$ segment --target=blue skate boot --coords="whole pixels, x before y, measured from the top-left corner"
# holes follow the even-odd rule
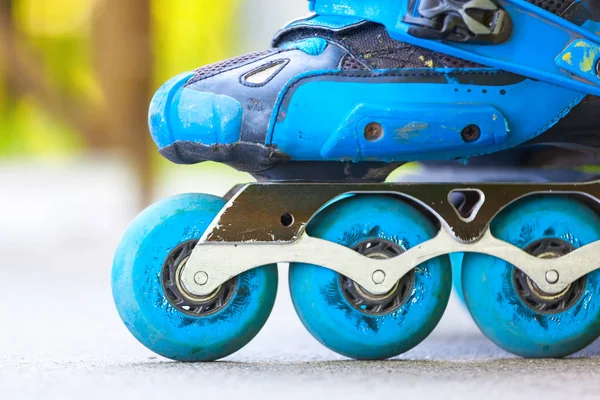
[[[454,266],[467,307],[482,332],[505,350],[526,357],[562,357],[579,351],[600,336],[600,183],[578,174],[517,179],[502,173],[499,167],[596,164],[599,145],[600,47],[600,4],[595,0],[310,0],[311,15],[290,24],[275,34],[272,49],[220,62],[174,78],[157,91],[150,109],[150,131],[162,155],[176,163],[222,162],[252,174],[261,182],[239,186],[223,198],[199,194],[183,195],[161,201],[144,211],[129,227],[116,252],[112,276],[113,294],[120,316],[134,336],[148,348],[168,358],[185,361],[212,361],[232,354],[248,343],[266,322],[274,302],[278,280],[277,263],[289,263],[289,284],[293,304],[302,323],[319,342],[342,355],[358,359],[385,359],[409,351],[427,337],[441,319],[450,295],[453,275],[449,255],[465,254]],[[383,183],[393,170],[407,161],[426,161],[428,177],[417,182]],[[468,172],[448,182],[435,165],[458,163]],[[495,169],[483,175],[485,165]]]
[[[383,180],[392,169],[407,161],[464,159],[529,144],[545,144],[558,141],[569,144],[576,159],[581,160],[577,148],[588,143],[597,148],[598,104],[597,35],[593,32],[600,8],[594,1],[513,1],[480,0],[467,2],[451,0],[371,1],[311,1],[315,15],[293,22],[275,35],[272,49],[213,64],[179,76],[165,84],[154,97],[150,112],[150,128],[162,155],[177,163],[196,163],[208,160],[226,163],[261,178],[291,180]]]

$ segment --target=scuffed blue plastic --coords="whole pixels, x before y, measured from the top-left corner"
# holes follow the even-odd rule
[[[600,334],[600,270],[588,274],[584,293],[576,304],[568,310],[555,314],[539,314],[527,306],[516,293],[513,281],[513,266],[500,259],[480,254],[465,254],[462,272],[462,282],[465,301],[475,321],[483,333],[499,346],[508,351],[524,357],[539,358],[563,357],[575,353],[593,342]],[[542,238],[556,238],[567,241],[576,248],[600,240],[600,217],[583,204],[573,199],[553,196],[530,199],[512,206],[493,221],[492,232],[498,238],[522,248]]]
[[[172,78],[162,85],[154,95],[150,104],[149,111],[149,125],[151,136],[159,148],[172,144],[175,140],[170,124],[170,112],[173,100],[179,90],[194,74],[190,72],[186,72],[178,75]]]
[[[442,256],[419,266],[415,269],[415,284],[408,298],[400,308],[386,315],[378,316],[369,315],[354,308],[341,292],[338,273],[322,267],[306,264],[294,264],[290,265],[289,282],[293,303],[302,322],[315,338],[329,348],[341,354],[358,359],[383,359],[395,356],[411,349],[427,337],[438,323],[446,307],[451,290],[450,268],[448,256]],[[308,232],[313,236],[352,247],[366,239],[379,237],[396,242],[408,249],[432,238],[437,231],[423,215],[401,200],[383,196],[355,196],[334,203],[315,217],[308,227]]]
[[[317,56],[323,53],[323,52],[327,47],[328,44],[326,40],[322,38],[311,38],[302,40],[299,41],[286,43],[285,45],[281,46],[281,48],[295,48],[313,56]]]
[[[600,79],[599,74],[600,70],[598,67],[600,60],[600,46],[585,40],[576,40],[567,47],[556,59],[557,66],[575,75],[587,80],[600,83]]]
[[[226,144],[234,143],[239,140],[243,113],[242,105],[232,97],[206,92],[202,92],[183,87],[194,73],[184,73],[168,81],[157,91],[150,105],[149,120],[150,132],[159,149],[171,145],[177,141],[187,141],[201,143],[205,145]]]
[[[462,84],[453,81],[449,74],[459,72],[446,69],[433,70],[417,69],[396,72],[401,75],[447,74],[447,84],[430,83],[390,82],[376,84],[374,80],[336,77],[337,71],[316,71],[299,76],[282,90],[270,124],[271,135],[267,136],[266,145],[273,144],[296,160],[345,160],[362,161],[366,160],[391,161],[438,160],[470,157],[494,152],[520,144],[543,133],[557,122],[582,100],[585,95],[564,88],[529,79],[509,86],[485,86]],[[471,118],[489,113],[498,109],[497,120],[487,122],[484,134],[489,141],[458,144],[460,138],[459,123],[464,125],[461,129],[473,123]],[[381,141],[366,144],[361,138],[365,134],[361,130],[369,119],[367,113],[372,113],[372,122],[384,117],[388,136]],[[419,107],[428,113],[434,124],[431,129],[422,129],[424,123],[430,123],[418,112]],[[455,117],[448,125],[451,129],[439,129],[442,120],[452,119],[452,112]],[[494,74],[493,70],[473,69],[466,73]],[[356,119],[357,108],[367,110]],[[440,110],[440,116],[430,115],[436,107]],[[334,148],[334,144],[345,146],[339,149]],[[502,134],[508,131],[508,137]]]
[[[474,104],[467,107],[460,104],[442,104],[428,103],[416,104],[415,103],[378,104],[359,103],[347,116],[329,137],[321,149],[321,156],[325,159],[337,158],[358,160],[371,159],[386,159],[411,158],[420,153],[454,153],[468,146],[472,152],[491,147],[502,147],[508,139],[507,122],[499,110],[491,106]],[[374,142],[365,138],[365,128],[375,120],[383,129],[383,136]],[[476,125],[481,131],[480,138],[473,142],[466,144],[462,136],[462,132],[466,126]]]
[[[583,39],[600,46],[600,37],[572,23],[523,0],[497,0],[510,15],[513,21],[514,29],[511,37],[507,42],[495,45],[487,45],[437,41],[414,37],[409,32],[410,25],[402,21],[408,10],[409,0],[311,0],[311,7],[317,14],[327,16],[346,16],[356,18],[362,18],[380,23],[386,26],[390,35],[396,39],[421,47],[447,54],[491,67],[504,70],[578,91],[600,96],[600,84],[596,81],[582,80],[581,76],[574,76],[564,69],[557,68],[554,59],[576,40]]]
[[[163,290],[161,275],[164,262],[172,250],[182,243],[199,239],[225,203],[223,199],[209,195],[187,194],[166,199],[148,208],[133,221],[121,241],[115,255],[112,273],[112,285],[113,297],[120,316],[131,333],[147,348],[165,357],[181,361],[210,361],[224,357],[240,349],[256,335],[268,318],[275,299],[277,284],[277,269],[275,264],[255,269],[240,275],[236,292],[229,305],[217,313],[204,317],[193,317],[180,312],[168,301]]]

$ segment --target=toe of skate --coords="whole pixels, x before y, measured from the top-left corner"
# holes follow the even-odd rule
[[[194,143],[209,146],[225,145],[237,142],[239,140],[242,117],[242,107],[238,101],[230,97],[209,92],[202,92],[186,87],[186,84],[193,75],[192,73],[184,73],[173,78],[167,82],[157,91],[151,103],[149,117],[149,125],[152,136],[159,149],[163,150],[178,143]]]

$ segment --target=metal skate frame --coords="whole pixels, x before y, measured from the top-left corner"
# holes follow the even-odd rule
[[[505,207],[528,196],[544,194],[573,196],[596,211],[600,210],[600,181],[594,182],[559,184],[555,183],[541,184],[490,183],[462,184],[387,183],[381,184],[305,183],[261,183],[245,185],[235,194],[208,228],[182,271],[180,279],[186,290],[197,296],[208,296],[230,279],[253,268],[274,263],[299,262],[323,266],[348,277],[373,294],[383,294],[389,292],[398,280],[418,265],[439,256],[456,252],[487,254],[504,260],[520,269],[543,291],[549,294],[560,294],[575,281],[600,267],[600,241],[582,247],[564,256],[552,259],[536,258],[517,247],[495,238],[490,231],[490,223]],[[439,222],[440,230],[434,238],[421,244],[394,258],[381,260],[366,257],[342,245],[309,236],[304,229],[313,216],[332,203],[350,195],[369,195],[382,194],[399,197],[419,208]],[[482,197],[482,203],[476,215],[469,220],[461,217],[449,200],[449,194],[454,191],[477,191]]]

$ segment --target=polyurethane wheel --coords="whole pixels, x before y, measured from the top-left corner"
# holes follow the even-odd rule
[[[420,265],[400,280],[388,294],[374,296],[352,280],[324,267],[298,263],[290,265],[289,283],[294,306],[303,324],[316,339],[332,350],[349,357],[359,359],[386,359],[408,351],[427,337],[439,322],[446,307],[451,290],[451,273],[449,257],[443,256]],[[400,199],[381,195],[375,196],[360,195],[344,199],[329,206],[314,218],[306,229],[311,236],[342,244],[357,251],[368,257],[382,259],[395,257],[413,247],[430,239],[437,233],[437,229],[422,213]]]
[[[225,200],[213,196],[198,194],[187,194],[166,199],[148,208],[137,217],[128,228],[116,251],[112,273],[112,286],[114,300],[122,320],[133,335],[149,349],[167,358],[182,361],[210,361],[226,357],[246,345],[259,331],[267,320],[274,303],[277,287],[277,265],[268,265],[248,271],[224,284],[209,296],[197,297],[186,291],[180,280],[180,272],[196,244],[208,226],[225,204]]]
[[[462,272],[462,284],[466,304],[474,320],[484,334],[500,347],[517,355],[534,358],[552,358],[568,356],[586,347],[600,335],[600,270],[594,272],[570,285],[566,290],[558,295],[551,295],[543,292],[521,271],[505,261],[484,254],[465,254]],[[554,196],[531,197],[508,207],[493,222],[491,228],[495,237],[513,244],[538,257],[560,257],[575,249],[600,239],[600,217],[584,204],[571,198]]]

